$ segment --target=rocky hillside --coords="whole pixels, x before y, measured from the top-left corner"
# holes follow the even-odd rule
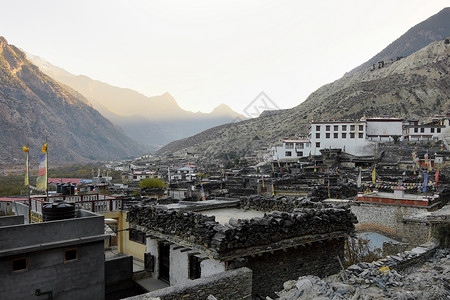
[[[345,75],[351,75],[362,70],[364,70],[381,61],[390,61],[391,59],[395,60],[399,57],[405,57],[421,49],[434,41],[438,41],[450,36],[450,6],[413,27],[368,61],[350,71]]]
[[[245,117],[235,112],[223,104],[218,106],[210,113],[190,112],[179,107],[175,99],[168,93],[158,96],[148,97],[130,89],[116,87],[83,75],[76,76],[58,67],[39,57],[27,54],[28,58],[41,69],[44,73],[79,92],[86,97],[99,112],[113,123],[121,127],[126,134],[135,140],[155,150],[172,141],[193,135],[212,127],[231,122],[236,119],[246,119]]]
[[[8,45],[7,40],[0,36],[0,162],[10,162],[18,159],[22,160],[25,156],[21,147],[27,144],[30,148],[31,159],[36,161],[42,146],[47,139],[49,146],[50,163],[66,161],[70,162],[108,159],[129,157],[144,152],[143,148],[127,137],[97,111],[92,106],[83,96],[71,89],[63,86],[43,73],[26,58],[25,54],[13,45]]]
[[[397,61],[387,63],[382,67],[373,70],[367,69],[350,76],[344,77],[320,88],[309,96],[306,101],[291,109],[274,114],[210,129],[192,137],[171,143],[159,150],[158,153],[165,154],[181,151],[199,151],[215,157],[232,154],[242,156],[258,149],[279,143],[281,139],[296,136],[307,135],[309,122],[313,119],[358,118],[364,115],[371,116],[387,115],[421,119],[437,112],[449,109],[450,82],[449,69],[450,44],[444,40],[433,43],[407,57]]]

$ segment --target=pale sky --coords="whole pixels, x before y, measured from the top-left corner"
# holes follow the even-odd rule
[[[449,5],[449,0],[380,0],[270,1],[266,0],[250,1],[238,0],[217,1],[207,0],[202,1],[86,0],[44,1],[0,0],[0,36],[4,36],[9,43],[46,60],[75,74],[81,74],[116,86],[130,88],[150,97],[168,92],[172,94],[181,107],[188,110],[208,112],[221,103],[225,103],[239,113],[263,90],[279,108],[290,108],[304,101],[308,95],[324,84],[334,81],[353,68],[368,60],[412,27]]]

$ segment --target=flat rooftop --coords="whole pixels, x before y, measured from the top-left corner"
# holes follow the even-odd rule
[[[260,218],[264,217],[264,212],[260,211],[252,210],[244,210],[236,208],[224,208],[220,209],[212,209],[208,210],[200,211],[201,214],[209,216],[215,216],[215,220],[219,223],[223,225],[223,224],[228,223],[231,218],[238,219],[247,219],[249,220],[256,217]]]

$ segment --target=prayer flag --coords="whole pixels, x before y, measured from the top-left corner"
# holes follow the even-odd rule
[[[375,184],[376,180],[376,166],[374,166],[374,168],[372,172],[372,183]]]
[[[26,186],[30,185],[29,184],[29,148],[28,148],[24,146],[23,147],[23,151],[27,153],[26,164],[26,170],[24,184]]]
[[[439,173],[440,169],[439,167],[435,174],[435,186],[438,186],[439,177]]]
[[[36,185],[37,189],[42,190],[47,190],[47,154],[45,153],[41,155],[39,159],[39,167],[38,176],[36,180]]]
[[[362,179],[361,169],[360,168],[358,177],[357,182],[357,187],[359,188],[361,187]]]
[[[424,176],[424,182],[422,192],[424,192],[424,194],[427,190],[428,174],[429,173],[425,173]]]

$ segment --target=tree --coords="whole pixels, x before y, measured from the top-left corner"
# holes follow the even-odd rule
[[[167,185],[163,180],[156,178],[149,178],[145,179],[142,179],[139,183],[139,187],[142,188],[163,188],[167,186]]]

